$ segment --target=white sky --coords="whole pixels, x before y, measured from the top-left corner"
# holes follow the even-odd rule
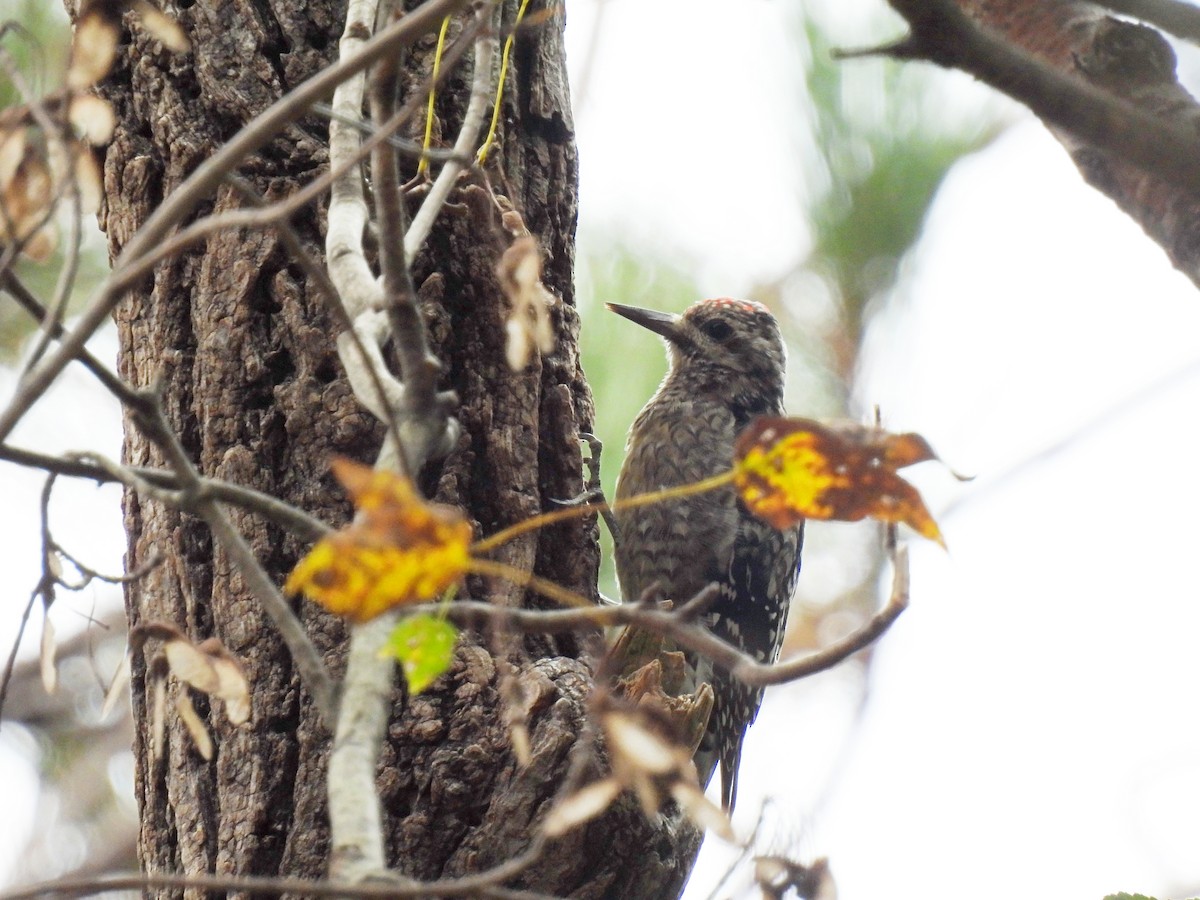
[[[913,473],[941,521],[951,552],[914,545],[912,606],[879,647],[868,708],[855,729],[856,674],[849,668],[771,692],[747,745],[737,825],[748,829],[761,796],[774,798],[763,832],[767,850],[830,856],[842,900],[1050,897],[1093,900],[1118,889],[1179,898],[1200,886],[1200,739],[1193,660],[1200,615],[1194,566],[1200,489],[1194,412],[1200,399],[1200,295],[1111,203],[1083,186],[1063,152],[1037,123],[1026,122],[955,169],[939,195],[921,245],[906,265],[897,299],[872,330],[858,399],[884,405],[890,427],[921,430],[954,468],[980,476],[964,486],[930,465]],[[702,294],[734,294],[780,273],[808,240],[795,197],[802,188],[780,114],[785,2],[746,0],[736,6],[711,0],[607,0],[585,103],[576,111],[582,170],[582,235],[614,230],[628,239],[690,258]],[[118,415],[84,376],[68,373],[59,386],[59,414],[32,415],[19,433],[44,448],[118,451]],[[54,511],[55,534],[102,567],[118,568],[124,544],[114,490],[64,484]],[[5,608],[22,606],[37,576],[37,478],[3,465]],[[7,724],[0,732],[0,762],[10,822],[33,818],[32,773],[9,748],[23,739]],[[585,57],[598,0],[577,0],[569,8],[573,75]],[[687,896],[708,896],[730,856],[715,840],[706,848]],[[846,17],[874,15],[880,0],[844,2]],[[60,632],[79,622],[79,602],[55,611]],[[0,647],[9,639],[12,616],[0,618]],[[986,96],[963,88],[964,106]]]

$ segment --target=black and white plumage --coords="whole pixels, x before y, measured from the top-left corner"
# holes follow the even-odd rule
[[[667,376],[631,426],[615,499],[698,481],[730,469],[736,436],[756,415],[782,415],[786,355],[776,320],[762,304],[725,298],[696,302],[681,316],[613,304],[608,308],[665,338],[670,364]],[[676,604],[685,601],[713,582],[720,586],[720,593],[707,616],[707,625],[718,636],[763,662],[773,662],[779,653],[799,563],[803,527],[779,531],[748,514],[730,487],[616,513],[620,535],[616,553],[617,572],[625,601],[635,600],[656,581]],[[723,807],[733,809],[743,739],[761,704],[763,689],[745,686],[705,660],[688,656],[691,681],[711,683],[715,696],[714,709],[695,761],[703,785],[720,763]]]

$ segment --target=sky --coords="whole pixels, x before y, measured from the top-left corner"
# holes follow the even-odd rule
[[[1179,898],[1199,891],[1200,726],[1194,713],[1194,638],[1200,627],[1195,567],[1200,490],[1194,410],[1200,400],[1200,296],[1156,247],[1108,201],[1085,186],[1046,129],[1013,109],[1014,125],[991,146],[956,165],[937,196],[922,237],[869,333],[854,397],[862,409],[881,403],[891,429],[921,431],[953,469],[977,476],[963,485],[932,463],[911,472],[942,526],[950,551],[913,541],[911,607],[879,645],[867,686],[853,665],[771,691],[746,745],[736,827],[749,834],[764,804],[758,846],[808,859],[828,855],[842,900],[1036,897],[1093,900],[1118,889]],[[793,95],[780,81],[789,64],[784,1],[575,0],[568,8],[569,63],[577,97],[582,241],[608,233],[688,265],[701,296],[739,294],[777,276],[803,255],[810,239],[797,199],[807,190],[780,109]],[[56,389],[56,407],[33,413],[17,436],[46,449],[119,452],[116,408],[71,369]],[[64,483],[51,514],[57,536],[99,567],[119,568],[123,544],[116,490]],[[37,478],[3,465],[6,607],[22,606],[37,578]],[[15,751],[23,736],[7,725],[0,732],[0,764],[12,821],[32,820],[34,773]],[[838,13],[848,46],[879,38],[881,0],[844,0]],[[687,897],[709,897],[735,853],[714,839],[706,845]],[[992,102],[987,90],[946,75],[946,114]],[[54,611],[60,633],[78,627],[88,603],[106,601],[104,587]],[[739,873],[718,894],[736,896],[746,883]],[[827,559],[807,561],[806,574],[838,566]],[[12,389],[12,375],[2,374],[0,396]],[[0,619],[0,644],[12,632]]]

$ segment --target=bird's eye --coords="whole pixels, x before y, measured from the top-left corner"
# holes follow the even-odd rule
[[[730,324],[720,319],[716,319],[701,325],[701,331],[709,337],[717,341],[723,341],[731,335],[733,330]]]

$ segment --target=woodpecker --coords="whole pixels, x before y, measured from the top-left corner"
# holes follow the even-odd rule
[[[612,303],[607,308],[665,338],[669,362],[667,376],[631,426],[616,490],[616,501],[647,492],[698,481],[731,468],[735,437],[756,415],[782,415],[786,354],[774,315],[757,302],[723,298],[698,301],[680,316]],[[750,515],[728,487],[713,491],[618,512],[617,575],[625,602],[634,601],[656,582],[670,600],[681,604],[713,582],[721,591],[704,620],[713,633],[762,662],[776,661],[782,641],[791,597],[799,567],[804,525],[781,532]],[[712,684],[715,704],[695,761],[702,785],[707,785],[720,761],[722,808],[733,811],[743,739],[761,704],[763,689],[746,686],[708,661],[688,655],[689,679]]]

